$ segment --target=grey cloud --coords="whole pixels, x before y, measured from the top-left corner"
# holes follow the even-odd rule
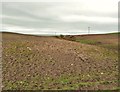
[[[19,20],[14,19],[4,18],[6,19],[3,19],[3,24],[10,24],[23,27],[30,28],[38,29],[41,28],[52,28],[57,30],[57,29],[61,30],[65,30],[68,31],[72,29],[73,30],[86,30],[88,26],[90,26],[94,29],[92,30],[98,30],[98,29],[102,31],[106,31],[104,30],[108,31],[117,30],[117,24],[102,24],[96,23],[92,22],[94,23],[88,22],[77,22],[71,23],[73,22],[68,23],[60,21],[55,20],[53,21],[54,20],[45,19],[41,18],[41,21],[37,20],[39,21],[32,21],[20,20],[18,21],[20,22],[15,22]]]
[[[105,31],[110,31],[117,30],[117,24],[111,23],[106,23],[88,22],[81,21],[75,22],[65,22],[61,20],[58,19],[60,15],[61,16],[66,14],[68,15],[72,14],[77,15],[94,16],[99,16],[108,17],[117,18],[117,14],[116,12],[112,13],[103,13],[88,11],[77,10],[77,11],[72,10],[68,10],[69,8],[69,7],[66,9],[62,9],[60,8],[67,7],[68,4],[70,7],[69,3],[41,3],[27,3],[23,2],[25,3],[3,3],[3,8],[2,6],[3,12],[3,16],[7,16],[5,17],[3,17],[3,24],[5,25],[9,24],[14,26],[18,26],[26,28],[29,28],[37,30],[44,28],[49,28],[57,30],[65,31],[78,30],[83,30],[83,32],[86,31],[88,26],[91,26],[92,30],[98,30],[102,32]],[[10,17],[7,17],[8,16]]]

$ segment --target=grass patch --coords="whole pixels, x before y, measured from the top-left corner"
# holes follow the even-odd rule
[[[86,44],[92,44],[90,45],[100,44],[100,42],[93,40],[80,39],[77,39],[74,41]]]

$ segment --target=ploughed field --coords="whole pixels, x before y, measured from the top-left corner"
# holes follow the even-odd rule
[[[79,90],[99,90],[97,89],[104,90],[108,90],[117,89],[118,83],[118,39],[117,34],[100,35],[72,36],[51,37],[39,36],[34,36],[17,34],[9,33],[3,33],[2,37],[3,39],[2,44],[3,48],[2,63],[2,68],[3,74],[2,72],[3,80],[3,90],[40,90],[40,89],[47,90],[47,89],[52,90],[72,90],[70,89]]]

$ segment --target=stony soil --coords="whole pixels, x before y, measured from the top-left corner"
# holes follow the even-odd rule
[[[106,48],[101,46],[89,44],[85,44],[77,41],[71,41],[64,39],[53,37],[48,37],[23,35],[7,33],[3,33],[3,56],[2,60],[3,72],[3,90],[11,90],[15,89],[28,90],[49,89],[57,89],[63,90],[68,89],[68,90],[72,89],[77,90],[79,89],[84,90],[104,90],[108,89],[109,90],[116,89],[118,84],[118,54],[117,47],[112,48]],[[107,43],[111,43],[112,41],[107,41],[110,40],[110,39],[115,40],[115,46],[117,46],[117,37],[114,39],[110,38],[106,38]],[[103,41],[103,39],[100,40]]]

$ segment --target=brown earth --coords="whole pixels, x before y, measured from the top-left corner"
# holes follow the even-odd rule
[[[0,92],[2,91],[2,34],[0,32]]]
[[[108,47],[96,45],[86,44],[77,41],[71,41],[64,39],[53,37],[33,36],[16,34],[8,33],[3,33],[3,45],[2,43],[3,49],[3,56],[2,60],[3,72],[3,86],[4,84],[3,90],[6,90],[11,89],[9,90],[17,89],[28,90],[32,89],[36,90],[41,89],[63,89],[61,90],[69,89],[67,90],[73,89],[78,90],[76,89],[87,90],[99,90],[97,89],[104,90],[109,90],[116,89],[118,84],[118,65],[117,36],[115,40],[114,35],[109,37],[105,37],[101,35],[95,36],[86,36],[88,37],[82,36],[83,39],[101,39],[102,44],[115,44],[115,46],[113,46],[109,49]],[[81,36],[76,36],[72,38],[80,38],[81,38]]]

